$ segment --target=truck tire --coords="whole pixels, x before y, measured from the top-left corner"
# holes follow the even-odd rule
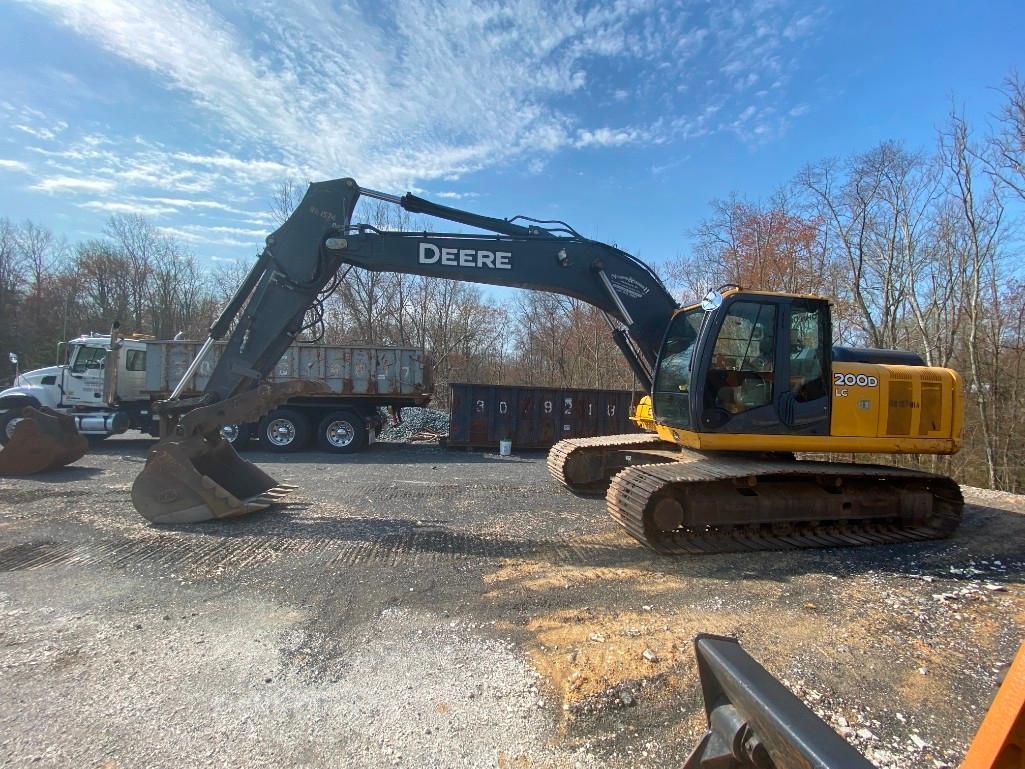
[[[0,415],[0,445],[6,445],[10,439],[15,423],[21,419],[21,413],[22,409],[20,408],[13,408],[1,414]]]
[[[310,427],[307,417],[299,411],[282,407],[271,412],[261,419],[259,425],[259,440],[261,447],[270,451],[285,453],[298,451],[307,445],[310,435]]]
[[[317,431],[317,440],[320,447],[325,451],[343,454],[358,451],[366,445],[367,435],[364,419],[352,411],[343,410],[330,413],[320,421]]]
[[[221,434],[229,444],[231,444],[236,451],[240,451],[245,449],[249,446],[252,436],[249,424],[229,424],[221,426]]]

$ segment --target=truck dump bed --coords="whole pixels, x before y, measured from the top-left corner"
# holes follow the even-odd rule
[[[428,401],[433,391],[433,363],[422,349],[406,347],[292,344],[267,378],[272,382],[300,379],[324,382],[330,390],[329,397],[344,396],[409,400],[409,405],[422,405]],[[146,390],[152,394],[172,391],[203,344],[200,341],[146,341]],[[226,343],[216,343],[184,390],[183,395],[196,394],[204,388]]]

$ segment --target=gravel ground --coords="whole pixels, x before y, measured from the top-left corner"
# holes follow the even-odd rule
[[[747,650],[881,767],[936,767],[957,765],[1021,639],[1025,616],[1025,498],[970,489],[966,523],[949,541],[919,545],[666,559],[644,552],[606,518],[602,500],[573,497],[550,482],[541,452],[502,459],[494,454],[383,443],[358,456],[250,454],[276,478],[301,486],[284,508],[231,523],[155,529],[134,513],[127,492],[151,442],[119,437],[103,444],[74,466],[44,477],[0,480],[0,765],[124,767],[234,766],[659,767],[682,763],[704,726],[691,642],[698,631],[738,635]]]

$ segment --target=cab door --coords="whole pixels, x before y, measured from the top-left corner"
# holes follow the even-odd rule
[[[829,307],[827,300],[811,299],[793,299],[788,303],[784,325],[785,341],[783,364],[785,374],[777,401],[781,421],[789,433],[805,435],[828,435],[830,426],[830,391],[831,329]]]
[[[758,294],[736,294],[727,297],[715,314],[702,341],[700,352],[700,368],[694,373],[700,389],[694,406],[700,431],[742,434],[777,434],[787,431],[780,418],[777,401],[783,389],[780,377],[784,364],[781,352],[786,306],[785,298]]]
[[[64,379],[64,388],[63,403],[67,405],[89,405],[102,406],[104,389],[104,362],[106,354],[106,348],[102,346],[78,345],[73,351]]]
[[[740,434],[782,434],[829,435],[829,375],[831,340],[828,301],[769,294],[740,294],[726,297],[700,347],[701,366],[694,376],[700,387],[700,397],[695,405],[700,431]]]

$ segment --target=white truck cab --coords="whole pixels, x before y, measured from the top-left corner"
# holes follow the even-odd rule
[[[149,398],[145,392],[146,346],[142,338],[118,338],[112,347],[111,336],[92,333],[70,340],[67,344],[66,363],[26,372],[18,376],[11,387],[0,392],[0,441],[8,437],[24,406],[46,406],[73,416],[80,433],[99,437],[124,432],[132,426],[151,433],[157,428],[150,415]]]

